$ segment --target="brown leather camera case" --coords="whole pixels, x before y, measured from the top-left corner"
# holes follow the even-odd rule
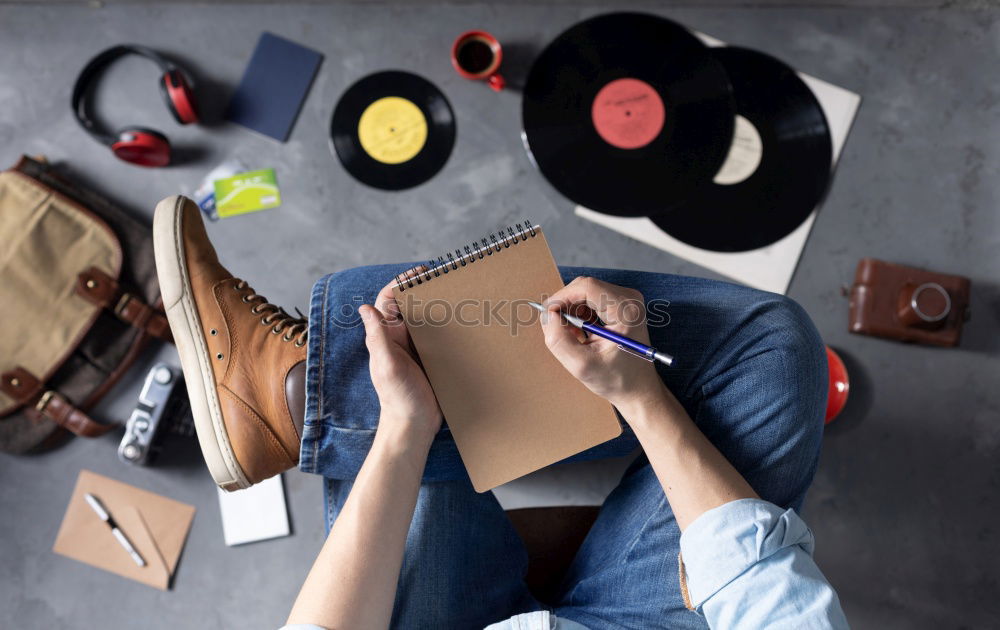
[[[849,332],[909,342],[941,346],[955,346],[959,344],[963,323],[967,319],[971,281],[965,277],[940,273],[894,264],[871,258],[864,258],[859,262],[850,295],[849,320]]]

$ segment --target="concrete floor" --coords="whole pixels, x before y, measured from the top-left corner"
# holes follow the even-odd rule
[[[139,214],[149,216],[160,197],[191,190],[212,165],[234,154],[255,167],[276,167],[284,201],[282,208],[219,223],[209,229],[225,263],[275,302],[305,309],[310,285],[320,274],[361,264],[419,258],[525,217],[544,224],[559,263],[634,268],[700,276],[706,271],[573,217],[571,207],[532,169],[521,147],[518,91],[497,94],[455,76],[446,53],[454,35],[471,27],[488,27],[505,44],[507,78],[516,85],[536,51],[570,23],[602,10],[597,6],[322,6],[149,5],[0,6],[0,164],[12,164],[21,152],[61,161]],[[1000,611],[998,580],[1000,451],[1000,227],[997,222],[1000,95],[994,76],[1000,60],[1000,13],[977,10],[813,8],[675,8],[664,14],[726,41],[759,48],[817,76],[860,93],[865,99],[789,293],[809,311],[828,342],[842,351],[854,380],[846,414],[828,430],[819,472],[804,513],[817,536],[817,561],[839,593],[848,617],[856,628],[995,628]],[[266,628],[280,625],[323,537],[320,480],[294,471],[285,476],[294,536],[233,549],[223,545],[214,488],[191,444],[181,444],[156,468],[134,469],[117,462],[114,437],[75,441],[55,453],[31,458],[0,457],[0,626],[8,628]],[[366,73],[387,68],[411,69],[440,85],[458,115],[458,141],[445,171],[426,185],[397,195],[368,189],[348,176],[326,146],[330,113],[341,91]],[[194,504],[199,509],[171,591],[164,593],[92,569],[49,552],[76,475],[85,467]],[[973,315],[961,349],[932,349],[854,336],[846,332],[847,301],[841,294],[862,255],[968,275],[973,279]],[[67,108],[72,81],[85,59],[106,46],[133,39],[184,59],[200,80],[210,126],[180,129],[162,107],[150,64],[130,59],[112,69],[99,96],[103,111],[115,125],[140,124],[164,130],[187,161],[157,172],[121,164],[78,129]],[[284,145],[216,120],[264,28],[323,51],[326,58],[290,141]],[[124,382],[101,411],[109,418],[126,414],[139,384]]]

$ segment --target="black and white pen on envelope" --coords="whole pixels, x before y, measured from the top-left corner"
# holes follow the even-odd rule
[[[138,552],[96,496],[88,492],[84,496],[85,500],[92,509],[109,527],[112,533],[121,545],[129,554],[137,565],[140,567],[146,566],[146,562]]]

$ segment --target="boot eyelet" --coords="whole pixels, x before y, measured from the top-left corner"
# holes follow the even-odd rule
[[[274,334],[281,334],[282,331],[283,330],[276,327],[271,329],[271,333]]]
[[[299,348],[303,347],[305,344],[305,342],[301,343],[300,344],[297,340],[294,345]]]
[[[218,332],[216,329],[211,329],[210,331],[210,335],[215,336],[219,333]]]
[[[224,357],[223,353],[217,353],[216,357],[218,360],[222,360]]]
[[[292,341],[293,337],[289,336],[287,334],[282,336],[283,341],[289,342]]]
[[[266,319],[268,318],[265,317],[261,319],[261,324],[264,326],[270,326],[271,324],[272,323]]]
[[[251,297],[249,295],[245,295],[241,298],[243,303],[248,303],[251,301],[247,298]]]

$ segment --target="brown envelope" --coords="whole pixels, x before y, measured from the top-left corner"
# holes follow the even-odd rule
[[[195,512],[194,507],[82,469],[53,547],[54,552],[155,587],[166,590],[177,564]],[[116,539],[107,524],[101,520],[85,501],[84,496],[88,492],[97,497],[147,564],[140,568]]]

